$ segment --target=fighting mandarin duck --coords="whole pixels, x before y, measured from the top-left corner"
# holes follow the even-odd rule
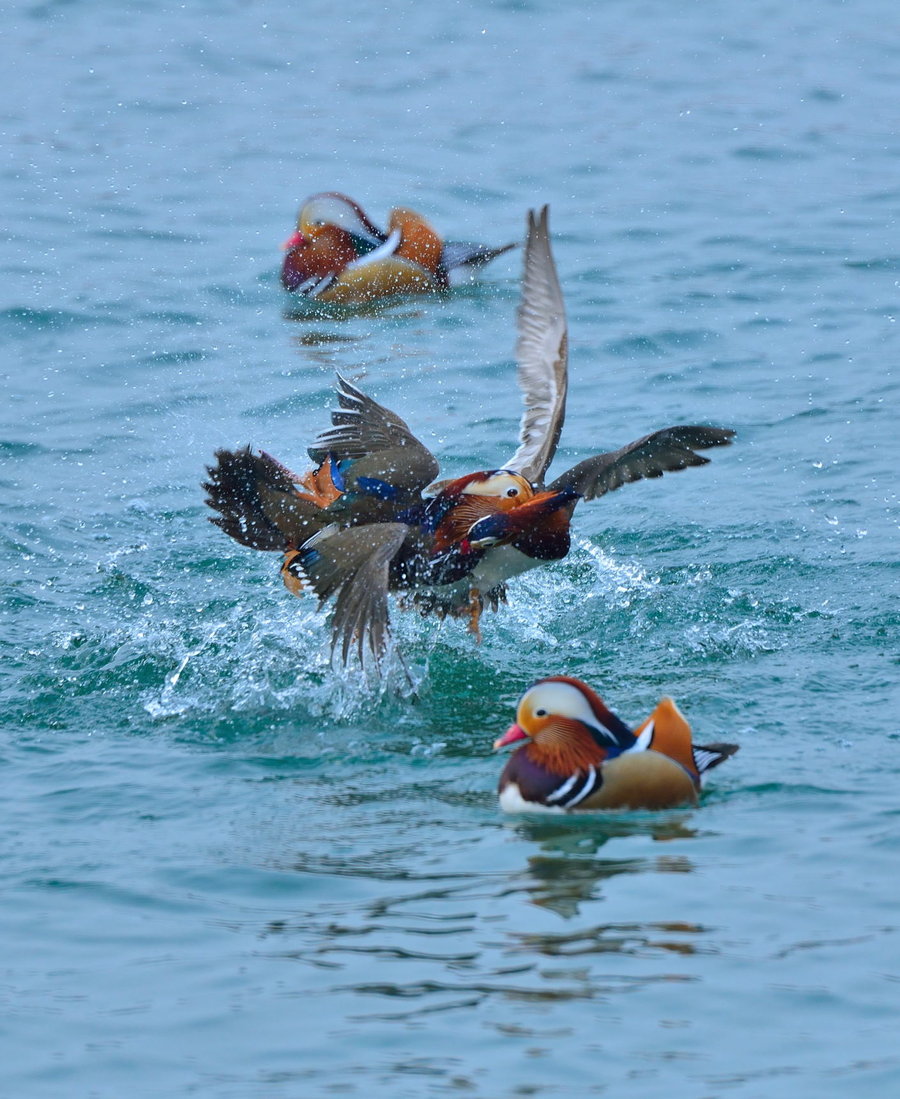
[[[501,775],[498,790],[501,807],[507,812],[538,811],[567,812],[601,810],[662,810],[698,804],[702,775],[735,753],[739,746],[727,743],[694,746],[690,727],[671,697],[662,700],[648,719],[633,732],[586,683],[568,676],[553,676],[539,681],[524,694],[518,705],[515,722],[494,744],[495,750],[518,743]]]
[[[333,599],[332,645],[346,661],[355,644],[361,659],[368,650],[379,662],[389,634],[388,593],[424,613],[467,617],[476,636],[482,611],[506,601],[506,581],[528,569],[564,558],[570,549],[570,520],[578,500],[596,498],[629,482],[708,463],[696,450],[729,444],[734,432],[724,427],[674,426],[645,436],[621,448],[586,459],[546,484],[545,474],[552,461],[563,424],[567,387],[567,329],[563,300],[552,255],[546,206],[539,214],[529,213],[521,299],[518,311],[517,377],[525,398],[518,449],[502,467],[437,482],[438,461],[401,418],[340,377],[332,427],[321,434],[308,452],[316,468],[299,476],[263,452],[219,450],[205,486],[208,503],[218,514],[211,520],[244,546],[283,552],[282,578],[292,592],[312,591],[323,604]]]
[[[357,203],[336,191],[312,195],[300,209],[296,232],[286,241],[281,277],[283,288],[319,302],[344,305],[360,304],[395,295],[435,292],[448,289],[454,272],[472,272],[512,248],[512,244],[494,248],[478,244],[444,241],[422,216],[404,207],[391,210],[386,233],[376,227]]]

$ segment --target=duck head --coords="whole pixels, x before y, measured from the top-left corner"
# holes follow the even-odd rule
[[[473,472],[459,478],[433,482],[422,494],[444,501],[458,501],[464,497],[475,496],[488,497],[495,500],[497,506],[503,510],[509,510],[533,498],[535,494],[534,487],[521,475],[505,469]]]
[[[374,225],[359,205],[347,196],[338,192],[322,192],[314,195],[307,199],[299,211],[296,233],[312,241],[325,227],[335,227],[350,235],[357,243],[359,247],[357,254],[362,254],[385,241],[385,234]]]
[[[338,275],[362,256],[371,253],[383,243],[385,236],[372,223],[361,208],[346,196],[336,192],[326,192],[311,196],[304,204],[299,212],[296,231],[284,244],[285,256],[282,269],[282,285],[290,291],[300,291],[311,297],[317,296],[329,288]]]
[[[536,561],[557,559],[565,556],[570,546],[569,518],[570,508],[580,496],[568,488],[557,492],[547,491],[531,495],[531,498],[523,501],[515,500],[512,505],[478,519],[466,532],[465,542],[472,550],[485,549],[495,546],[512,544],[523,553]]]
[[[486,516],[507,512],[534,498],[534,489],[527,480],[520,475],[506,470],[495,470],[472,473],[456,479],[433,483],[425,492],[430,498],[426,504],[424,528],[434,533],[436,538],[436,550],[440,552],[462,541],[473,524]]]
[[[555,676],[540,680],[525,692],[518,704],[515,723],[493,744],[495,750],[522,741],[530,741],[540,749],[555,754],[591,743],[594,749],[598,747],[609,755],[617,754],[635,744],[635,736],[626,724],[611,712],[600,697],[588,685],[573,677]]]

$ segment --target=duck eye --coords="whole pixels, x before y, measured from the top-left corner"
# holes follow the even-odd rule
[[[519,493],[519,489],[515,487],[511,487],[507,489],[505,496],[510,497],[516,497]]]
[[[540,717],[547,716],[547,711],[544,709],[539,709],[535,711],[535,716]]]

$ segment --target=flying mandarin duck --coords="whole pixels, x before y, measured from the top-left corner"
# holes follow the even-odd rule
[[[452,272],[471,272],[513,247],[512,243],[498,248],[443,240],[421,215],[404,207],[391,210],[386,233],[376,227],[357,203],[339,192],[326,192],[310,196],[300,209],[296,232],[286,241],[281,277],[283,288],[319,302],[346,305],[361,304],[393,295],[427,293],[449,289]]]
[[[563,425],[567,386],[567,329],[563,300],[551,251],[546,206],[539,214],[529,213],[521,302],[518,311],[517,374],[525,402],[518,448],[504,467],[437,482],[439,463],[401,418],[338,377],[338,408],[332,414],[332,427],[321,434],[308,452],[316,468],[299,476],[263,452],[220,450],[205,486],[209,506],[218,513],[212,521],[245,546],[284,553],[282,576],[295,595],[308,587],[323,604],[333,599],[332,644],[346,661],[355,644],[362,660],[367,650],[379,662],[389,635],[388,593],[398,592],[403,603],[427,614],[467,616],[477,636],[481,612],[506,600],[506,580],[531,568],[564,558],[570,549],[570,519],[579,499],[595,499],[629,482],[708,463],[696,450],[729,444],[734,432],[721,427],[679,426],[662,429],[615,450],[586,459],[546,484],[545,480]]]
[[[671,698],[663,698],[650,717],[634,732],[607,708],[602,699],[585,683],[569,676],[553,676],[539,681],[525,693],[518,704],[515,723],[494,743],[495,750],[513,744],[519,745],[508,760],[500,778],[498,790],[501,807],[507,812],[619,810],[661,810],[698,804],[702,775],[738,751],[738,745],[723,743],[693,745],[690,726]]]

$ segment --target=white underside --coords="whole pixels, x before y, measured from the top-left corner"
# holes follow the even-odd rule
[[[511,546],[501,546],[488,551],[467,579],[468,586],[484,593],[511,578],[527,571],[543,563],[530,557]]]
[[[425,589],[434,595],[440,603],[449,608],[460,608],[468,605],[471,591],[475,590],[484,595],[511,578],[543,563],[524,554],[510,546],[504,546],[490,549],[481,561],[469,575],[462,580],[449,584]]]
[[[509,783],[499,795],[500,808],[509,813],[530,812],[550,813],[558,815],[567,812],[562,807],[546,805],[541,803],[528,801],[523,798],[516,783]]]
[[[599,814],[614,813],[621,810],[600,808],[584,809],[577,805],[567,808],[524,800],[516,783],[509,783],[499,795],[499,803],[502,810],[508,813],[536,813],[560,815],[566,815],[574,813],[588,814],[593,813]]]

